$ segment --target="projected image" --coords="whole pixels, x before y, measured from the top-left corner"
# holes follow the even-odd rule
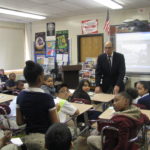
[[[129,72],[134,73],[138,72],[143,73],[150,73],[150,37],[150,32],[140,32],[136,33],[125,33],[117,34],[116,37],[116,51],[121,53],[124,54],[126,65],[126,71]]]

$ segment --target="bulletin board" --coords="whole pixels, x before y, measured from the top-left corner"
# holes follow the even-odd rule
[[[56,31],[56,40],[50,40],[46,41],[45,38],[45,32],[43,32],[35,33],[34,51],[34,54],[35,62],[39,63],[44,69],[45,74],[47,74],[53,69],[55,69],[55,62],[57,62],[58,66],[66,65],[70,63],[69,53],[70,45],[69,47],[68,34],[68,30],[65,30],[61,31]],[[37,47],[40,47],[38,50]]]

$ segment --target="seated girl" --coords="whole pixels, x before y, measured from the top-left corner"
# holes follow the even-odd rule
[[[116,112],[113,115],[111,119],[104,122],[99,122],[98,130],[101,131],[101,129],[105,126],[110,126],[117,127],[119,130],[118,136],[115,135],[117,134],[112,134],[112,132],[108,132],[106,137],[105,140],[104,146],[104,150],[137,150],[139,146],[134,143],[130,143],[127,141],[135,136],[136,136],[137,129],[143,125],[143,124],[148,122],[149,121],[146,115],[142,114],[140,110],[140,109],[135,106],[132,105],[132,100],[136,98],[138,95],[137,91],[134,89],[127,89],[126,91],[122,92],[115,96],[113,104],[113,106]],[[91,150],[101,150],[101,136],[99,135],[88,136],[87,142],[90,149]]]
[[[138,93],[140,97],[138,100],[137,104],[139,104],[139,106],[142,105],[144,105],[146,109],[150,109],[150,96],[149,89],[150,89],[149,85],[147,81],[139,81],[138,83],[137,81],[136,88],[138,91]]]
[[[53,98],[52,97],[52,96],[46,93],[40,88],[43,82],[44,75],[44,71],[42,67],[38,64],[33,62],[34,61],[27,61],[24,70],[24,76],[26,80],[29,85],[29,88],[22,91],[20,93],[17,98],[16,118],[17,124],[20,125],[27,123],[26,124],[26,132],[27,134],[32,133],[45,133],[51,124],[56,123],[54,122],[59,122],[59,120],[57,116],[57,113]]]
[[[88,80],[84,79],[82,80],[81,80],[78,87],[73,94],[71,98],[71,100],[72,102],[77,99],[80,101],[81,100],[84,104],[84,100],[86,104],[91,104],[91,99],[87,92],[89,92],[90,88],[90,82]],[[100,114],[100,112],[95,110],[90,111],[92,110],[88,111],[88,118],[89,120],[93,120],[97,119]],[[84,117],[85,116],[82,115],[78,116],[77,120],[79,121],[77,122],[84,122]]]
[[[82,79],[84,80],[80,81],[78,88],[76,89],[71,98],[71,102],[74,98],[78,98],[82,99],[87,100],[89,104],[91,104],[91,100],[90,97],[87,92],[90,90],[90,82],[88,80]]]

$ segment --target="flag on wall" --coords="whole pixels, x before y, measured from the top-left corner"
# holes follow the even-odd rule
[[[107,10],[107,14],[104,26],[104,30],[109,36],[110,32],[110,25],[109,14],[109,10]]]

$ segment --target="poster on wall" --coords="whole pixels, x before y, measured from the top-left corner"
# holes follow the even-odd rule
[[[45,55],[36,55],[36,62],[41,65],[45,65],[44,64]]]
[[[55,41],[47,41],[46,44],[46,54],[45,52],[46,57],[54,57],[55,55]]]
[[[47,23],[46,28],[47,26],[47,36],[55,36],[55,23],[54,22],[51,22]]]
[[[96,19],[92,20],[87,20],[81,21],[82,34],[97,34],[98,32],[98,20]]]
[[[35,55],[35,61],[43,67],[45,73],[49,73],[53,68],[54,70],[55,64],[55,57],[45,57],[45,55]]]
[[[38,32],[40,33],[35,33],[35,45],[34,43],[35,49],[35,54],[45,54],[45,44],[46,46],[45,41],[45,32]]]
[[[68,55],[68,30],[65,30],[61,31],[56,31],[56,53],[59,54],[66,54],[67,53]]]

